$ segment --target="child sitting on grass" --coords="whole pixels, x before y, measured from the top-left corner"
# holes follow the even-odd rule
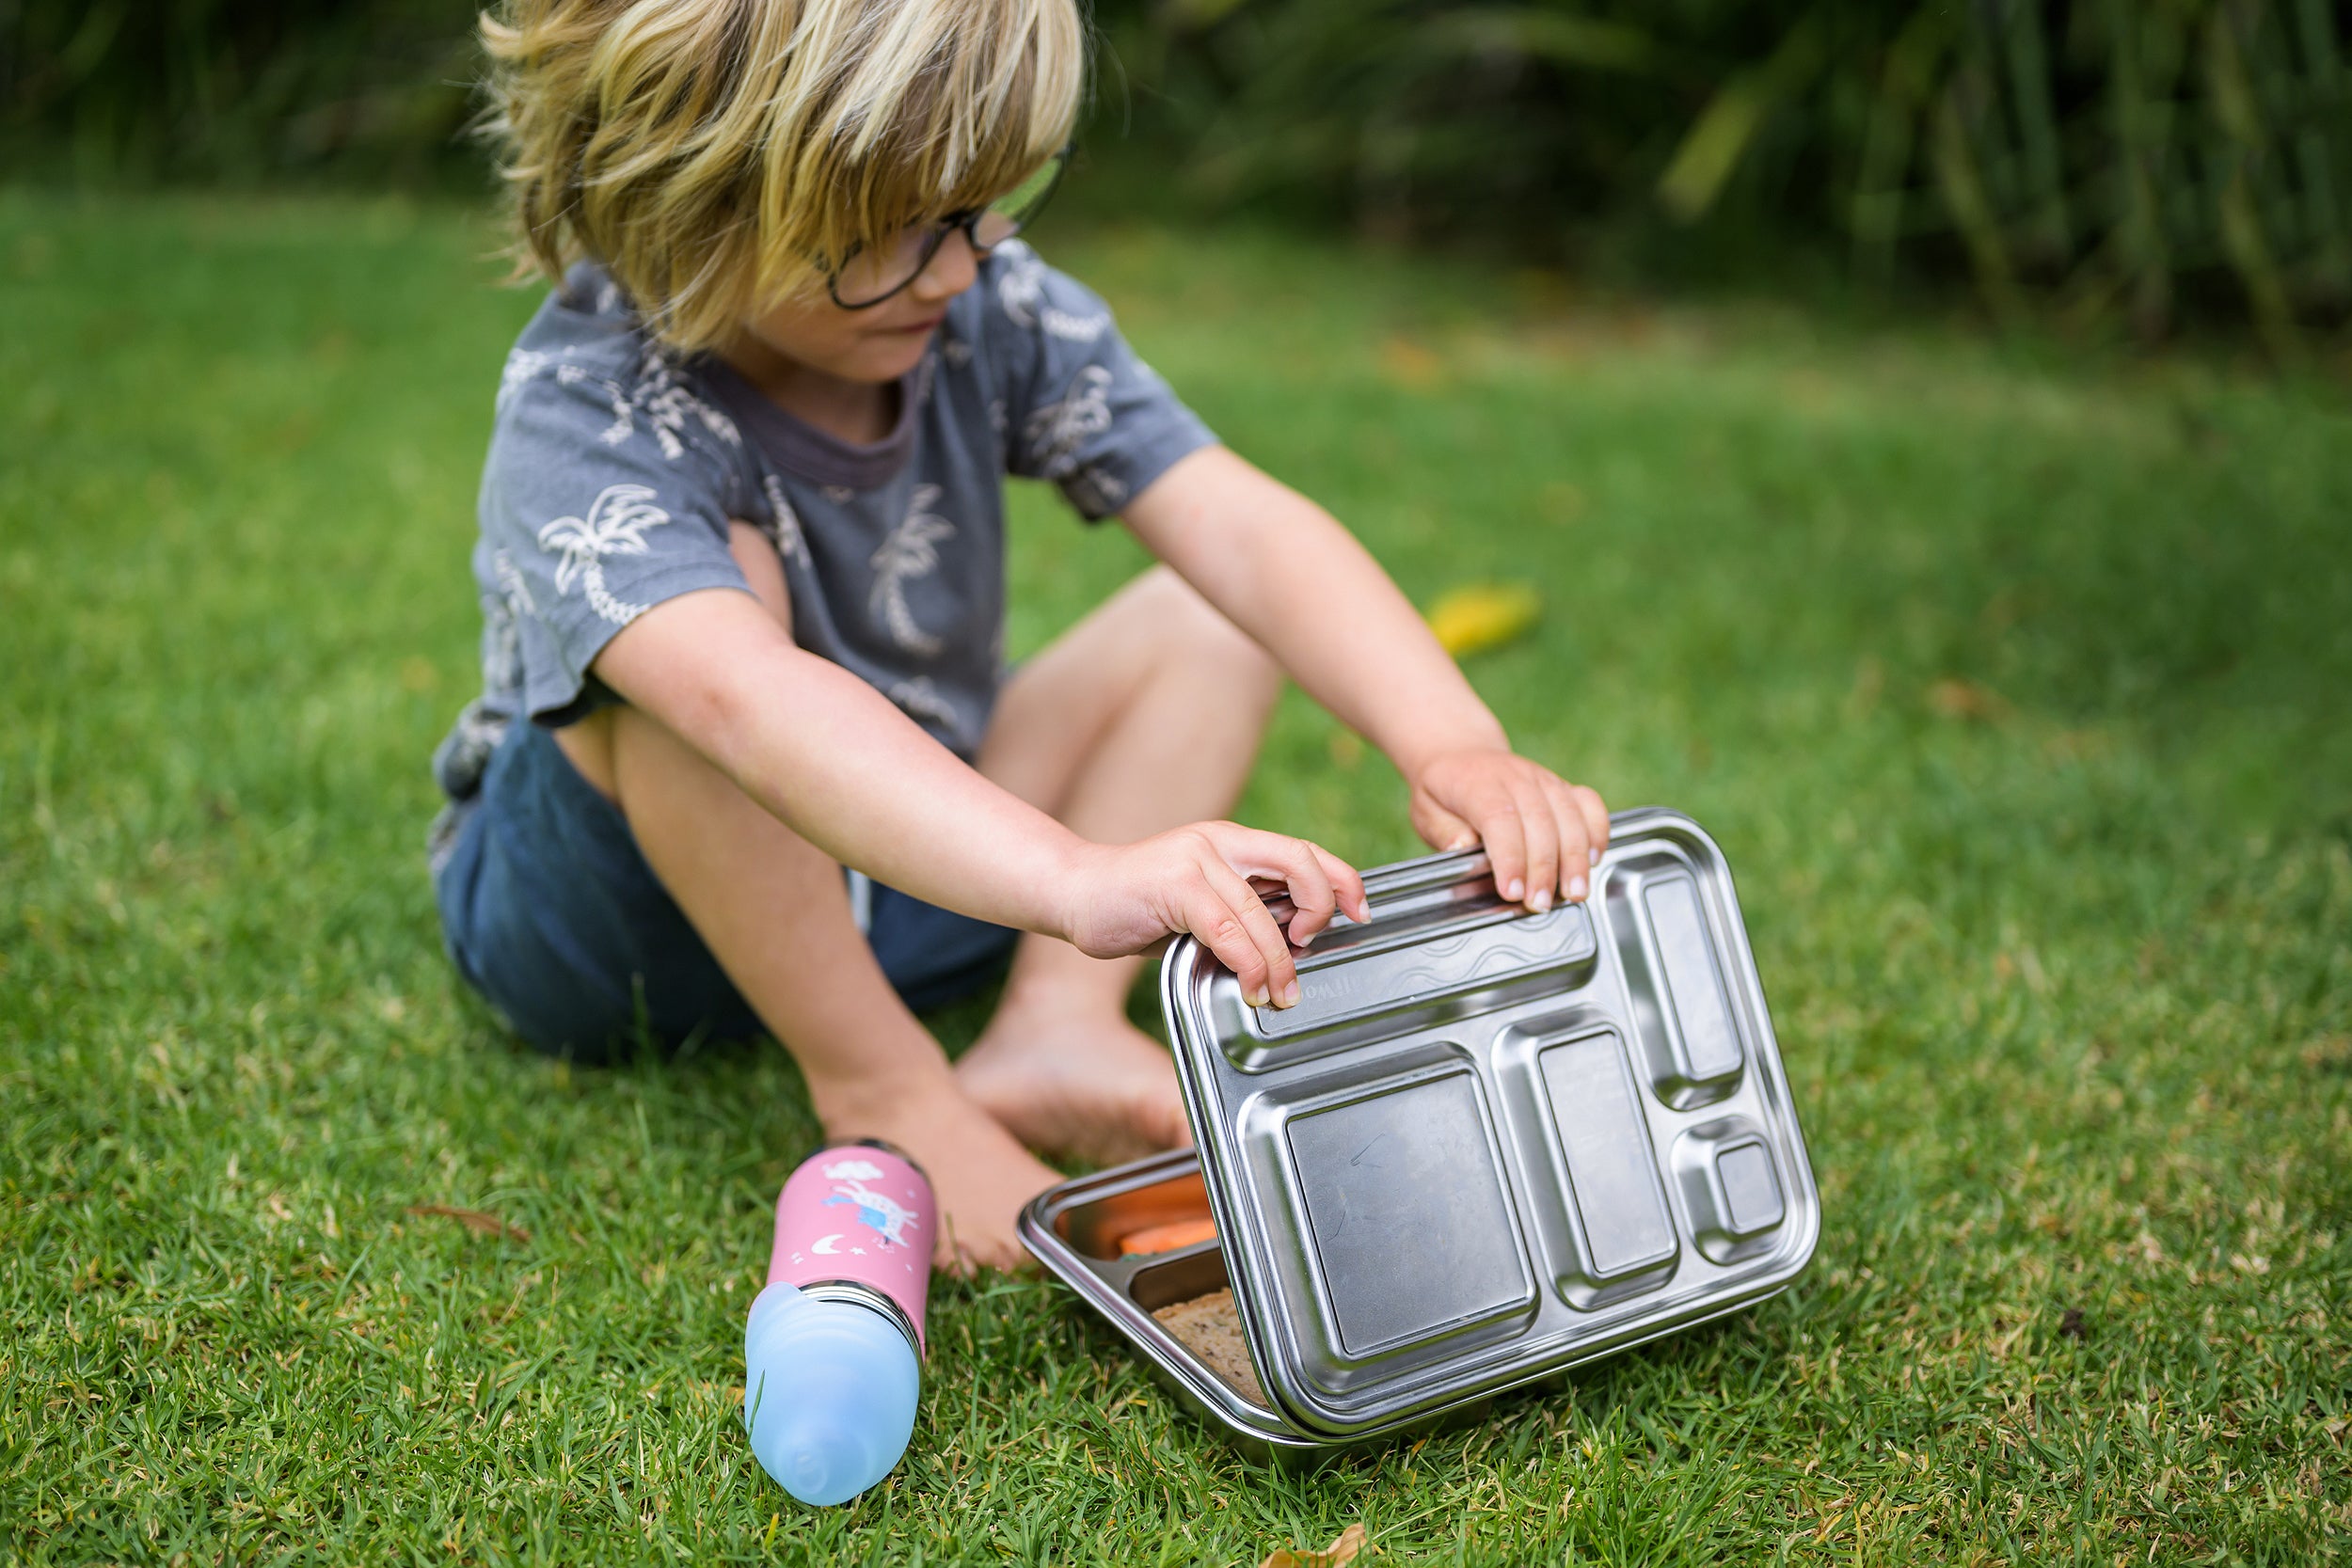
[[[1123,1013],[1143,952],[1176,931],[1197,934],[1260,1006],[1296,1000],[1293,944],[1365,904],[1357,873],[1318,846],[1227,823],[1284,673],[1394,759],[1432,846],[1486,845],[1503,895],[1536,910],[1581,896],[1608,827],[1599,797],[1520,757],[1403,595],[1336,520],[1226,449],[1124,344],[1102,301],[1017,239],[1061,178],[1082,87],[1085,30],[1072,0],[516,0],[485,27],[521,243],[556,286],[506,360],[479,502],[485,685],[435,758],[451,806],[434,835],[437,900],[457,968],[533,1046],[593,1061],[620,1038],[771,1032],[793,1054],[829,1135],[885,1137],[928,1167],[961,1264],[1013,1267],[1019,1206],[1057,1178],[1029,1149],[1105,1161],[1181,1145],[1188,1134],[1169,1057]],[[1161,562],[1017,669],[1005,668],[1005,476],[1050,480],[1086,519],[1117,516]],[[1010,961],[1001,1001],[983,1035],[952,1068],[913,1013],[984,985]],[[1259,896],[1279,888],[1296,910],[1285,932]]]

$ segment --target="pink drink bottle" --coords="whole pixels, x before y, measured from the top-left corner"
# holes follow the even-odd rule
[[[866,1140],[822,1149],[796,1169],[780,1194],[769,1282],[751,1306],[746,1330],[745,1421],[755,1455],[769,1475],[803,1502],[823,1506],[846,1502],[893,1470],[910,1440],[915,1413],[936,1208],[928,1179],[914,1163],[887,1145]]]

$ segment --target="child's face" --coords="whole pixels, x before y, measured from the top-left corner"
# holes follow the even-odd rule
[[[869,309],[848,310],[825,297],[781,306],[743,324],[746,334],[771,351],[809,368],[850,381],[884,384],[898,379],[918,364],[951,300],[974,284],[978,262],[966,235],[960,230],[949,233],[927,265],[903,290]]]

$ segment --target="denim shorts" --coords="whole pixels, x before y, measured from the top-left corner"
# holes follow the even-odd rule
[[[644,859],[622,813],[578,772],[547,731],[532,722],[510,723],[434,875],[447,949],[461,974],[535,1049],[578,1060],[602,1063],[642,1038],[672,1050],[690,1038],[750,1038],[767,1032]],[[917,1010],[959,1000],[985,988],[1005,967],[1019,934],[854,878],[851,901],[882,969],[902,999]]]

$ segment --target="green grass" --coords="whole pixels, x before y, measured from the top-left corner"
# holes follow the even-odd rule
[[[2352,1545],[2352,421],[2340,394],[2187,363],[2068,364],[1924,328],[1885,336],[1761,309],[1576,306],[1493,277],[1249,238],[1102,231],[1049,245],[1120,304],[1133,337],[1239,448],[1348,516],[1416,595],[1488,575],[1534,579],[1551,603],[1539,635],[1472,668],[1521,746],[1624,804],[1671,803],[1708,823],[1734,862],[1820,1182],[1827,1223],[1817,1261],[1785,1295],[1728,1322],[1601,1363],[1467,1430],[1369,1451],[1306,1476],[1257,1471],[1184,1417],[1063,1291],[1033,1278],[941,1287],[919,1437],[893,1481],[849,1511],[803,1511],[760,1475],[738,1426],[740,1333],[777,1185],[817,1135],[795,1072],[772,1045],[610,1073],[566,1072],[508,1043],[443,963],[421,863],[429,749],[472,684],[471,499],[498,364],[532,299],[491,287],[485,226],[464,214],[352,204],[94,201],[0,196],[0,1541],[9,1560],[1249,1562],[1361,1520],[1396,1562],[2309,1561]],[[1393,775],[1291,697],[1243,812],[1370,863],[1413,850]],[[1135,547],[1025,495],[1017,516],[1015,647],[1035,646],[1138,564]],[[527,1234],[484,1237],[414,1208],[486,1209]]]

